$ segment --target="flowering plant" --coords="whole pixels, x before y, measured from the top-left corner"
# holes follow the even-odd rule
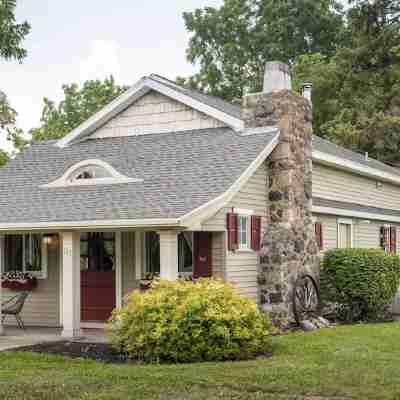
[[[37,287],[37,278],[32,275],[32,274],[19,271],[7,271],[9,272],[4,272],[1,276],[2,287],[15,290],[31,290]]]

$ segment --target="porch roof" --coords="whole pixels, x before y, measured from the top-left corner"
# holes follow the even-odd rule
[[[64,222],[152,219],[166,219],[179,218],[224,193],[241,175],[274,138],[277,132],[241,135],[228,128],[218,128],[203,130],[89,140],[60,148],[56,146],[54,141],[34,143],[0,170],[0,226],[10,225]],[[89,159],[98,159],[108,163],[120,173],[132,178],[143,179],[143,182],[136,182],[108,185],[74,186],[59,188],[41,188],[40,186],[53,181],[61,176],[68,168],[77,163]]]

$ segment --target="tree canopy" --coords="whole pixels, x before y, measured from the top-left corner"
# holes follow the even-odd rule
[[[15,16],[16,0],[0,0],[0,59],[3,59],[7,61],[14,60],[21,62],[26,57],[27,53],[24,47],[22,47],[22,43],[25,37],[30,31],[30,26],[27,22],[17,23]],[[0,90],[0,133],[4,132],[4,129],[10,136],[12,127],[14,125],[17,114],[15,110],[10,105],[5,93]],[[4,151],[0,149],[0,166],[5,164],[9,158],[8,154]]]
[[[180,79],[181,83],[202,89],[212,94],[230,100],[240,98],[247,92],[260,92],[265,61],[277,60],[291,64],[299,55],[318,53],[329,56],[333,55],[346,38],[342,6],[337,0],[225,0],[223,5],[219,8],[206,7],[183,15],[187,31],[191,34],[187,55],[189,61],[200,66],[200,72],[186,80]]]
[[[314,107],[314,124],[315,132],[356,151],[368,152],[371,156],[392,164],[399,165],[400,159],[400,1],[377,0],[372,2],[368,1],[352,1],[353,6],[348,13],[348,24],[352,39],[349,44],[339,49],[331,59],[318,55],[299,57],[293,71],[298,81],[308,80],[314,83],[313,101]]]
[[[27,51],[22,47],[22,43],[25,37],[30,31],[30,26],[27,22],[17,23],[15,16],[16,0],[0,0],[0,58],[7,60],[16,60],[20,62],[26,57]]]
[[[295,88],[299,89],[301,82],[313,82],[313,94],[314,132],[356,151],[368,152],[372,156],[389,163],[400,165],[400,0],[348,0],[348,7],[345,12],[338,1],[330,0],[225,0],[220,8],[206,7],[184,15],[186,27],[191,36],[187,52],[188,60],[200,66],[199,73],[186,79],[178,78],[180,83],[201,89],[229,100],[240,99],[246,92],[259,92],[262,86],[265,61],[283,61],[292,66]]]
[[[76,84],[66,84],[62,86],[64,97],[58,104],[44,97],[44,105],[41,120],[41,126],[31,129],[32,138],[34,141],[41,140],[58,139],[64,136],[99,110],[123,92],[126,88],[116,84],[112,76],[103,80],[90,80],[85,82],[81,88]]]

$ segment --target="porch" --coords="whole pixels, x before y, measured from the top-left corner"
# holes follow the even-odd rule
[[[64,337],[68,338],[85,336],[93,329],[103,328],[113,309],[123,305],[125,297],[134,290],[139,289],[143,278],[155,276],[170,280],[190,276],[200,277],[210,276],[223,277],[224,232],[182,232],[170,230],[147,231],[143,230],[131,231],[98,231],[40,232],[6,233],[0,236],[0,263],[2,272],[17,270],[23,273],[28,273],[37,278],[37,287],[31,291],[21,314],[27,328],[26,332],[15,330],[13,316],[7,316],[4,328],[0,325],[7,338],[16,337],[17,342],[29,339],[33,336],[55,338]],[[2,302],[16,294],[14,290],[3,288],[1,292]]]
[[[34,327],[28,327],[25,331],[13,326],[5,326],[3,329],[3,335],[0,336],[0,351],[2,351],[49,342],[56,342],[67,339],[62,336],[62,328]],[[82,336],[74,338],[74,341],[89,343],[106,343],[108,340],[103,330],[95,329],[82,329]]]

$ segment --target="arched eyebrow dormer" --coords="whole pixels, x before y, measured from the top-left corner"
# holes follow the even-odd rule
[[[103,161],[95,159],[90,159],[79,162],[68,168],[62,176],[54,181],[40,186],[43,188],[54,188],[76,186],[93,185],[116,184],[140,182],[144,182],[142,179],[130,178],[118,172],[109,164]]]

